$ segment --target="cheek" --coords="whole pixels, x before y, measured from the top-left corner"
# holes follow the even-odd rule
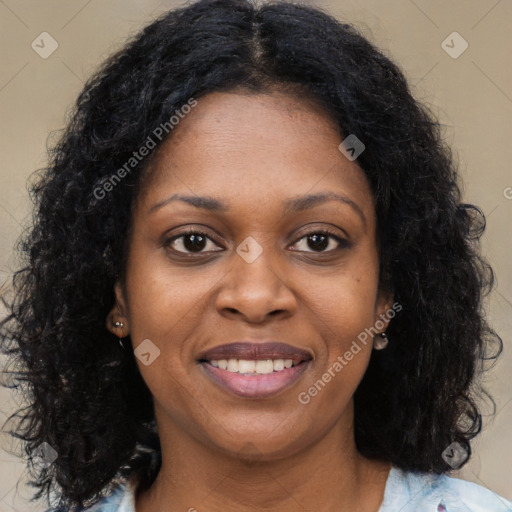
[[[369,247],[354,254],[348,265],[332,275],[330,279],[321,281],[323,286],[314,288],[309,301],[314,312],[325,326],[330,349],[337,353],[344,352],[350,347],[351,341],[357,339],[358,335],[375,324],[376,303],[378,288],[378,258],[374,248]]]
[[[298,396],[299,403],[307,405],[304,410],[309,417],[314,418],[316,423],[321,416],[321,424],[330,425],[336,421],[349,405],[354,394],[366,371],[372,351],[372,340],[366,330],[373,325],[376,287],[369,277],[362,275],[357,279],[341,280],[332,284],[332,296],[327,305],[317,312],[317,324],[324,342],[319,348],[314,369]]]
[[[201,274],[201,279],[194,279],[193,284],[190,280],[190,271],[187,275],[184,270],[177,267],[171,267],[162,249],[157,247],[151,248],[144,241],[143,235],[139,235],[132,245],[127,266],[127,295],[129,299],[129,310],[131,330],[137,343],[138,338],[152,336],[161,343],[166,342],[169,336],[172,340],[174,328],[180,328],[187,319],[196,315],[202,304],[202,299],[211,285],[204,272],[198,271],[197,274]]]
[[[196,279],[192,282],[176,269],[171,269],[160,253],[140,250],[133,246],[127,269],[127,290],[130,333],[134,350],[145,340],[150,340],[156,347],[155,352],[159,352],[158,358],[148,367],[137,361],[142,374],[149,384],[158,378],[164,378],[165,369],[172,369],[173,375],[184,373],[181,362],[193,348],[188,341],[194,337],[195,331],[199,328],[206,304],[208,289],[214,284],[205,278]]]

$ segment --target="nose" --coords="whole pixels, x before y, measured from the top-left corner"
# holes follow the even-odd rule
[[[216,298],[216,307],[218,312],[225,317],[241,318],[248,323],[262,323],[273,317],[287,318],[295,313],[297,305],[295,295],[289,285],[286,273],[281,266],[272,265],[268,248],[255,260],[249,263],[234,252],[228,271],[222,280],[222,286]]]

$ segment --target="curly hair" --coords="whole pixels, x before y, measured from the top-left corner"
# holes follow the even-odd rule
[[[137,472],[148,483],[156,476],[162,461],[151,396],[130,350],[124,350],[105,326],[105,319],[114,303],[114,282],[123,277],[133,205],[149,165],[161,144],[103,196],[95,193],[144,143],[151,132],[191,98],[198,99],[214,91],[266,92],[274,88],[314,98],[334,117],[343,135],[355,134],[367,147],[357,160],[372,189],[378,222],[381,285],[390,289],[404,310],[389,324],[390,348],[372,354],[370,364],[355,394],[355,434],[358,451],[368,457],[388,461],[402,469],[441,473],[451,470],[440,455],[447,446],[456,441],[471,454],[470,441],[481,431],[482,423],[477,399],[484,394],[478,379],[487,360],[497,358],[503,342],[487,323],[482,302],[493,286],[493,271],[479,252],[478,242],[486,223],[479,208],[462,202],[455,160],[443,141],[439,122],[427,107],[415,100],[399,67],[352,27],[315,8],[281,1],[256,5],[249,0],[201,0],[168,12],[144,28],[101,66],[79,95],[64,133],[49,151],[49,163],[31,186],[35,214],[32,228],[20,239],[21,264],[13,279],[13,296],[4,300],[9,315],[1,322],[1,349],[10,359],[5,371],[13,377],[2,385],[23,390],[30,405],[7,418],[19,420],[10,434],[23,441],[37,492],[33,500],[57,492],[61,510],[83,510]],[[45,442],[59,454],[52,465],[36,466],[33,459]],[[490,345],[497,345],[494,355],[488,356]]]

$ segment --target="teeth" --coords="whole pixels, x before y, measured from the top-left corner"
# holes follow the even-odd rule
[[[274,370],[273,360],[258,360],[255,364],[255,372],[259,374],[268,374],[273,372]]]
[[[238,363],[238,372],[241,373],[254,373],[256,370],[256,361],[250,360],[239,360]]]
[[[280,371],[284,369],[285,365],[285,363],[283,359],[273,360],[273,369],[276,371]]]
[[[209,361],[212,366],[235,373],[246,374],[269,374],[275,371],[281,371],[285,369],[299,364],[299,362],[295,362],[291,359],[257,360],[220,359],[222,360],[213,360]]]

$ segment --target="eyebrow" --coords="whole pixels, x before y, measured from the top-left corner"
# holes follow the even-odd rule
[[[284,206],[285,213],[296,213],[319,205],[329,201],[338,201],[351,207],[360,217],[366,226],[366,218],[361,208],[353,201],[347,197],[333,192],[322,192],[320,193],[312,194],[291,198],[285,201]],[[192,196],[179,194],[175,194],[155,204],[149,210],[149,214],[175,201],[180,201],[199,208],[214,212],[225,212],[229,211],[229,207],[217,199],[209,196]]]

